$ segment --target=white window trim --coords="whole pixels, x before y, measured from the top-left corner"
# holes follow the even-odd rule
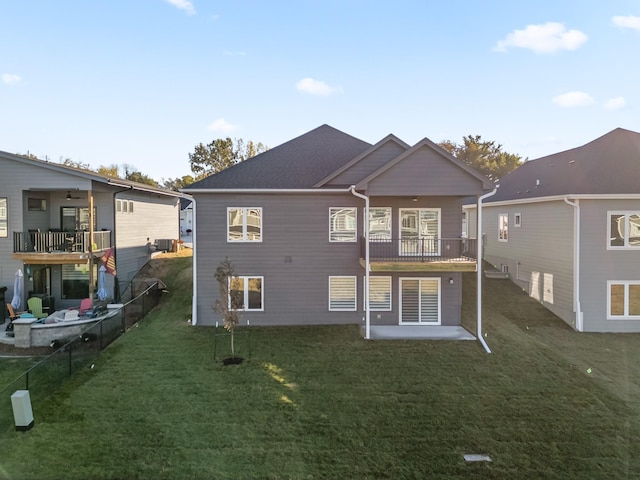
[[[249,292],[249,279],[260,279],[261,283],[261,308],[244,308],[238,309],[238,311],[247,312],[260,312],[264,311],[264,276],[254,275],[235,275],[234,278],[243,279],[244,287],[243,298],[246,299],[245,303],[248,304]],[[231,296],[229,293],[228,300],[228,307],[231,308]],[[231,281],[229,278],[229,285]]]
[[[392,307],[393,303],[392,301],[393,297],[392,286],[392,276],[381,276],[375,275],[369,277],[369,295],[370,311],[392,311]],[[388,308],[375,308],[372,306],[371,295],[371,284],[374,279],[381,280],[387,280],[388,282],[389,300],[389,304]],[[366,310],[366,305],[364,307]]]
[[[374,240],[376,242],[392,242],[392,223],[393,211],[391,207],[374,206],[369,208],[369,236],[370,240]],[[379,239],[375,239],[371,231],[371,227],[372,223],[371,218],[371,211],[376,209],[383,210],[387,210],[389,213],[389,238]]]
[[[329,241],[332,243],[354,243],[358,241],[358,211],[357,207],[329,207]],[[355,223],[354,236],[353,240],[332,240],[332,210],[354,210],[354,221]]]
[[[264,220],[262,207],[227,207],[226,221],[227,243],[261,243],[264,236]],[[231,239],[229,233],[230,233],[229,214],[230,210],[242,210],[243,212],[242,239],[234,240]],[[260,239],[247,239],[247,230],[248,226],[247,221],[248,216],[247,213],[248,210],[258,210],[260,213]]]
[[[425,208],[417,207],[415,208],[399,208],[398,228],[400,241],[398,243],[398,254],[401,256],[441,256],[442,223],[442,208]],[[436,212],[438,221],[436,241],[437,249],[434,251],[430,251],[427,253],[422,252],[419,250],[415,253],[408,253],[401,251],[403,250],[402,231],[403,227],[402,223],[403,219],[403,212],[414,210],[420,212],[424,211],[431,212]],[[424,239],[420,231],[418,239]]]
[[[509,215],[506,213],[499,213],[498,216],[498,241],[501,242],[508,242],[509,234]],[[503,232],[503,224],[502,220],[506,217],[507,222],[506,225],[506,238],[502,238],[504,237]]]
[[[522,218],[521,213],[514,213],[514,227],[517,228],[521,227]]]
[[[2,205],[0,208],[0,238],[7,238],[9,229],[8,226],[9,221],[8,216],[8,207],[9,201],[7,197],[0,197],[0,202]]]
[[[399,311],[398,313],[399,325],[441,325],[442,320],[441,316],[442,312],[442,279],[439,277],[400,277],[398,281],[399,281],[398,293]],[[416,280],[421,281],[423,280],[436,281],[438,290],[438,315],[437,322],[413,322],[403,321],[402,316],[402,282],[405,280]]]
[[[629,246],[629,217],[632,215],[640,215],[640,211],[607,211],[607,250],[639,250],[640,246]],[[611,243],[612,236],[611,227],[611,215],[623,215],[625,220],[625,232],[624,245],[620,246],[612,246]]]
[[[611,280],[607,282],[607,320],[640,320],[640,315],[629,315],[629,285],[640,285],[640,280]],[[611,285],[624,285],[624,315],[611,315]]]
[[[329,276],[328,283],[328,307],[329,311],[357,311],[357,276]],[[333,279],[351,279],[353,282],[353,291],[354,299],[352,308],[332,308],[331,289]]]

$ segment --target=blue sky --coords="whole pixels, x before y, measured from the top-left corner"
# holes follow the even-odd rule
[[[188,155],[197,144],[228,136],[276,146],[325,123],[373,144],[391,132],[412,145],[426,136],[437,143],[446,139],[461,142],[464,135],[478,135],[501,144],[506,151],[532,159],[587,143],[617,127],[640,131],[640,2],[636,0],[447,1],[371,0],[227,0],[0,0],[0,150],[33,154],[56,162],[66,157],[92,166],[126,164],[158,180],[190,174]]]

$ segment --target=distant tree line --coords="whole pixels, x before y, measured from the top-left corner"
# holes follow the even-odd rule
[[[267,146],[260,142],[246,141],[227,137],[215,139],[207,144],[200,143],[196,145],[193,152],[188,154],[189,163],[192,174],[181,177],[163,179],[159,182],[128,164],[103,166],[93,169],[88,164],[74,161],[69,158],[60,159],[61,164],[78,169],[94,171],[102,175],[134,181],[152,186],[176,191],[204,178],[221,171],[268,150]],[[450,140],[443,140],[438,145],[455,157],[474,168],[494,182],[519,166],[523,161],[521,156],[503,151],[502,146],[494,141],[486,141],[479,135],[466,135],[460,144]]]
[[[95,169],[86,163],[75,161],[70,158],[60,158],[60,163],[66,166],[83,170],[92,171],[105,176],[124,179],[152,186],[176,191],[208,176],[268,150],[266,146],[260,142],[246,141],[229,137],[222,139],[216,139],[206,145],[201,143],[196,146],[193,153],[189,153],[189,161],[192,174],[181,177],[163,179],[159,182],[128,164],[101,166]],[[31,154],[27,154],[31,158],[38,158]]]

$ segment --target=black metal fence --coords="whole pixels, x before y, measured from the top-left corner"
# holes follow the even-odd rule
[[[427,237],[423,238],[369,239],[369,253],[371,261],[414,262],[440,262],[475,261],[477,253],[477,239],[461,238],[438,238]],[[362,259],[365,255],[365,238],[361,237],[360,246]]]
[[[126,302],[118,309],[117,314],[93,324],[75,338],[58,347],[49,355],[38,362],[0,390],[0,431],[4,431],[14,425],[13,411],[11,403],[11,395],[17,390],[28,390],[34,413],[40,405],[77,371],[93,363],[101,351],[142,318],[159,303],[163,291],[159,284],[155,282]],[[133,284],[129,287],[133,289]]]

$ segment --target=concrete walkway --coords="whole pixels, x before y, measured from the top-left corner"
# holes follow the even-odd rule
[[[398,339],[421,340],[476,340],[475,336],[461,326],[402,325],[382,326],[372,326],[370,327],[371,339]]]

